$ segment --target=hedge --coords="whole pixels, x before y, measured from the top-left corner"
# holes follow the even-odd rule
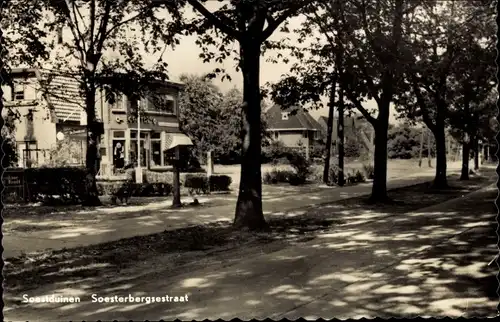
[[[59,200],[63,203],[80,203],[86,192],[85,183],[85,179],[87,171],[85,168],[68,167],[54,168],[29,168],[24,171],[25,177],[25,181],[27,185],[27,199],[32,202],[42,201],[47,202],[56,198],[53,196],[59,196]]]
[[[143,183],[168,183],[173,184],[173,171],[155,171],[151,170],[143,169]],[[135,169],[127,169],[125,178],[129,181],[135,182]],[[193,175],[200,175],[207,176],[201,171],[196,174],[186,173],[180,173],[180,177],[181,185],[185,181],[185,177]]]
[[[290,177],[294,176],[294,172],[291,170],[286,170],[272,169],[271,171],[264,174],[263,181],[266,184],[268,184],[289,183]]]
[[[185,178],[184,187],[188,188],[190,194],[206,194],[212,191],[228,191],[232,181],[231,177],[224,175],[213,175],[208,178],[204,175],[194,175],[188,174]]]
[[[98,187],[99,195],[113,195],[117,193],[119,189],[128,186],[132,189],[131,196],[140,196],[144,197],[153,196],[169,196],[172,192],[172,185],[165,183],[145,183],[139,184],[126,181],[120,182],[98,182],[97,187]]]

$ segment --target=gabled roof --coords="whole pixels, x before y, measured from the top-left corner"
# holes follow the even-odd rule
[[[320,125],[322,130],[327,131],[328,119],[328,117],[324,116],[320,116],[317,121],[319,125]]]
[[[37,77],[40,83],[43,93],[43,94],[49,105],[54,111],[57,121],[73,121],[80,122],[82,113],[85,111],[85,99],[80,90],[78,81],[74,76],[65,73],[44,70],[37,73]]]
[[[359,119],[357,116],[344,116],[344,135],[357,135],[357,131],[362,127],[368,123],[364,118]],[[320,116],[317,121],[321,128],[322,135],[326,135],[328,127],[328,117],[324,116]],[[333,122],[332,131],[332,140],[336,140],[337,136],[338,119],[335,117]]]
[[[281,109],[280,105],[275,105],[266,112],[267,116],[268,128],[270,130],[278,129],[276,130],[307,130],[320,131],[321,127],[315,119],[311,117],[312,116],[301,108],[289,108],[285,110]],[[287,120],[282,120],[282,112],[289,112],[296,109],[298,111],[294,114],[290,113]]]

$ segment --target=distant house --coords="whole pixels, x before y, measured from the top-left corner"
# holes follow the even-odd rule
[[[50,150],[56,146],[57,141],[66,140],[77,142],[81,149],[80,158],[68,162],[74,164],[83,164],[86,150],[86,114],[84,108],[84,98],[80,93],[77,80],[66,73],[33,69],[12,69],[10,82],[1,88],[4,90],[4,106],[22,116],[16,127],[15,135],[20,167],[40,166],[50,162]],[[141,123],[140,148],[142,166],[149,168],[163,168],[169,166],[172,145],[192,145],[190,138],[180,132],[178,118],[178,107],[179,93],[183,88],[183,83],[165,82],[155,86],[155,92],[140,100],[145,116],[154,118],[156,122]],[[113,103],[107,102],[105,90],[99,89],[96,94],[96,118],[104,124],[104,133],[101,137],[100,147],[101,165],[101,174],[110,174],[113,168],[121,168],[126,164],[137,162],[137,124],[133,114],[137,109],[137,101],[129,99],[125,94],[117,97]]]
[[[319,140],[321,128],[317,121],[307,112],[302,108],[282,110],[279,105],[275,105],[266,112],[268,125],[267,131],[270,132],[272,139],[281,141],[286,146],[297,149],[301,148],[305,150],[306,156],[309,159],[310,150],[315,141]],[[291,112],[296,109],[296,113]]]
[[[359,118],[358,116],[344,116],[344,138],[361,136],[362,139],[365,145],[372,139],[371,134],[372,130],[372,126],[363,118]],[[320,116],[317,121],[321,129],[320,134],[320,138],[325,144],[327,139],[328,125],[328,117],[324,116]],[[333,121],[332,132],[332,137],[333,153],[336,154],[336,149],[338,129],[338,119],[336,116]]]

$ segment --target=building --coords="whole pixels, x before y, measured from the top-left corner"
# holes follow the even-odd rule
[[[79,153],[74,153],[70,164],[84,164],[86,143],[86,114],[84,108],[84,99],[80,93],[76,79],[67,74],[35,69],[14,69],[12,73],[10,84],[2,87],[4,91],[4,108],[19,113],[21,119],[16,126],[16,138],[20,167],[39,166],[49,164],[51,160],[51,153],[60,141],[71,141],[75,147],[80,147]],[[141,166],[153,169],[169,169],[170,148],[179,145],[192,145],[191,140],[179,130],[178,110],[179,93],[183,88],[183,84],[172,82],[163,82],[141,100],[141,119],[148,119],[140,124],[140,138],[138,138],[136,115],[138,101],[129,99],[126,95],[119,95],[111,104],[104,90],[98,90],[96,96],[96,114],[99,121],[103,122],[104,130],[100,144],[101,167],[100,174],[111,174],[114,169],[137,163],[137,150],[141,152]],[[140,145],[138,150],[138,140]]]
[[[320,126],[316,120],[307,112],[300,108],[291,108],[284,110],[278,105],[275,105],[266,112],[268,129],[266,130],[271,133],[271,139],[282,141],[284,145],[291,148],[304,148],[307,158],[309,158],[310,151],[315,142],[320,139]]]
[[[373,127],[365,119],[358,116],[344,116],[344,139],[346,140],[350,138],[359,137],[363,145],[369,150],[372,148],[374,136]],[[326,143],[328,130],[328,117],[324,116],[320,116],[317,121],[321,128],[320,135],[322,142]],[[332,154],[336,154],[337,147],[338,127],[338,119],[334,118],[332,129]]]

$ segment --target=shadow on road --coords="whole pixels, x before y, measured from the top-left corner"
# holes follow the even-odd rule
[[[469,182],[457,183],[458,188],[449,193],[427,194],[425,185],[391,191],[391,196],[399,202],[392,206],[366,205],[363,198],[352,199],[268,217],[273,232],[256,234],[233,231],[226,222],[131,238],[105,244],[8,259],[4,272],[5,286],[6,318],[58,316],[92,319],[212,319],[284,317],[292,318],[301,317],[418,316],[459,316],[464,314],[491,316],[497,312],[496,279],[497,265],[486,266],[497,253],[496,210],[493,202],[497,194],[496,188],[478,194],[473,200],[463,199],[444,209],[421,211],[416,210],[463,195],[484,185],[490,178],[474,178]],[[132,293],[136,296],[190,295],[189,303],[90,303],[90,296],[93,292],[103,296],[126,295]],[[45,303],[28,306],[19,302],[22,293],[53,294],[82,297],[82,303],[66,304]]]

